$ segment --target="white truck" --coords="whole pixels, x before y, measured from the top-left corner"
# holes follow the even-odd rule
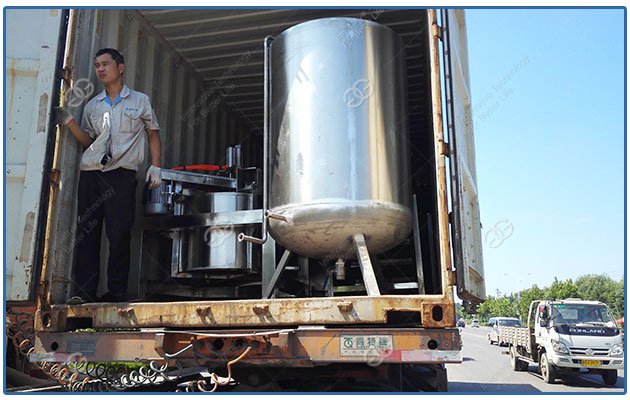
[[[564,300],[535,300],[530,305],[526,327],[506,327],[501,330],[501,340],[509,345],[509,352],[512,369],[516,371],[527,371],[529,363],[538,363],[540,373],[546,383],[553,383],[560,375],[579,372],[585,367],[589,372],[601,374],[604,384],[611,386],[617,383],[617,370],[624,368],[624,359],[623,338],[607,305],[601,302],[576,299]]]

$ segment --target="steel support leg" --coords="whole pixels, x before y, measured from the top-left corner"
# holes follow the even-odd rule
[[[266,293],[268,287],[275,272],[276,262],[276,244],[274,238],[269,237],[267,241],[262,245],[262,294]]]
[[[285,250],[283,255],[270,280],[268,285],[265,290],[263,294],[263,299],[267,299],[271,298],[272,294],[274,293],[276,286],[283,272],[292,253],[288,250]]]
[[[356,234],[353,238],[357,249],[357,253],[364,282],[368,296],[379,296],[380,292],[373,266],[370,260],[370,258],[363,234]]]

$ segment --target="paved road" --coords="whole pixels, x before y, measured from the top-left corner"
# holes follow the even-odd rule
[[[538,372],[538,366],[531,363],[527,372],[512,371],[506,347],[500,347],[488,344],[487,337],[488,328],[483,327],[479,328],[466,327],[461,330],[463,345],[463,362],[459,364],[448,365],[449,392],[510,392],[514,393],[533,392],[593,392],[600,393],[623,392],[625,381],[624,372],[619,370],[619,377],[615,387],[604,386],[600,375],[583,373],[577,374],[570,378],[558,379],[555,384],[546,384]]]

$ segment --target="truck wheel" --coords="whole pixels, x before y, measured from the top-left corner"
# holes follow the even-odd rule
[[[448,384],[447,371],[445,367],[442,367],[436,371],[436,391],[439,392],[448,392]]]
[[[510,346],[509,349],[510,363],[513,371],[519,371],[519,367],[518,362],[519,361],[516,357],[516,351],[514,346]]]
[[[402,376],[400,375],[402,387],[393,389],[408,392],[414,392],[418,391],[431,392],[448,392],[448,387],[447,370],[443,364],[429,365],[418,365],[408,364],[401,367]],[[390,373],[390,381],[395,381],[398,377]]]
[[[551,384],[555,383],[556,376],[556,372],[554,368],[549,361],[546,353],[542,353],[540,357],[539,366],[540,373],[542,376],[545,382]]]
[[[528,363],[517,358],[517,354],[516,350],[514,346],[510,346],[509,352],[510,358],[510,362],[513,370],[516,371],[527,371],[528,369]]]
[[[493,342],[490,335],[488,333],[488,341],[490,345],[493,345]]]
[[[613,386],[616,385],[618,373],[617,375],[617,370],[602,370],[601,373],[602,378],[605,384],[609,386]]]

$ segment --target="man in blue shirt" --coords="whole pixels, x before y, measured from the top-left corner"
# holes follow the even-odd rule
[[[68,303],[95,302],[99,282],[100,248],[102,225],[104,219],[109,244],[108,277],[108,291],[100,300],[115,302],[127,300],[127,285],[130,263],[130,233],[135,217],[136,174],[144,159],[147,140],[152,163],[146,173],[146,181],[151,189],[161,185],[161,145],[158,122],[147,95],[129,88],[122,83],[125,67],[123,55],[115,49],[105,48],[96,53],[94,62],[97,78],[105,86],[104,90],[89,101],[84,108],[80,126],[64,108],[58,111],[58,121],[67,127],[76,139],[85,149],[82,155],[80,167],[81,171],[78,194],[76,267],[74,272],[75,286],[75,296]]]

